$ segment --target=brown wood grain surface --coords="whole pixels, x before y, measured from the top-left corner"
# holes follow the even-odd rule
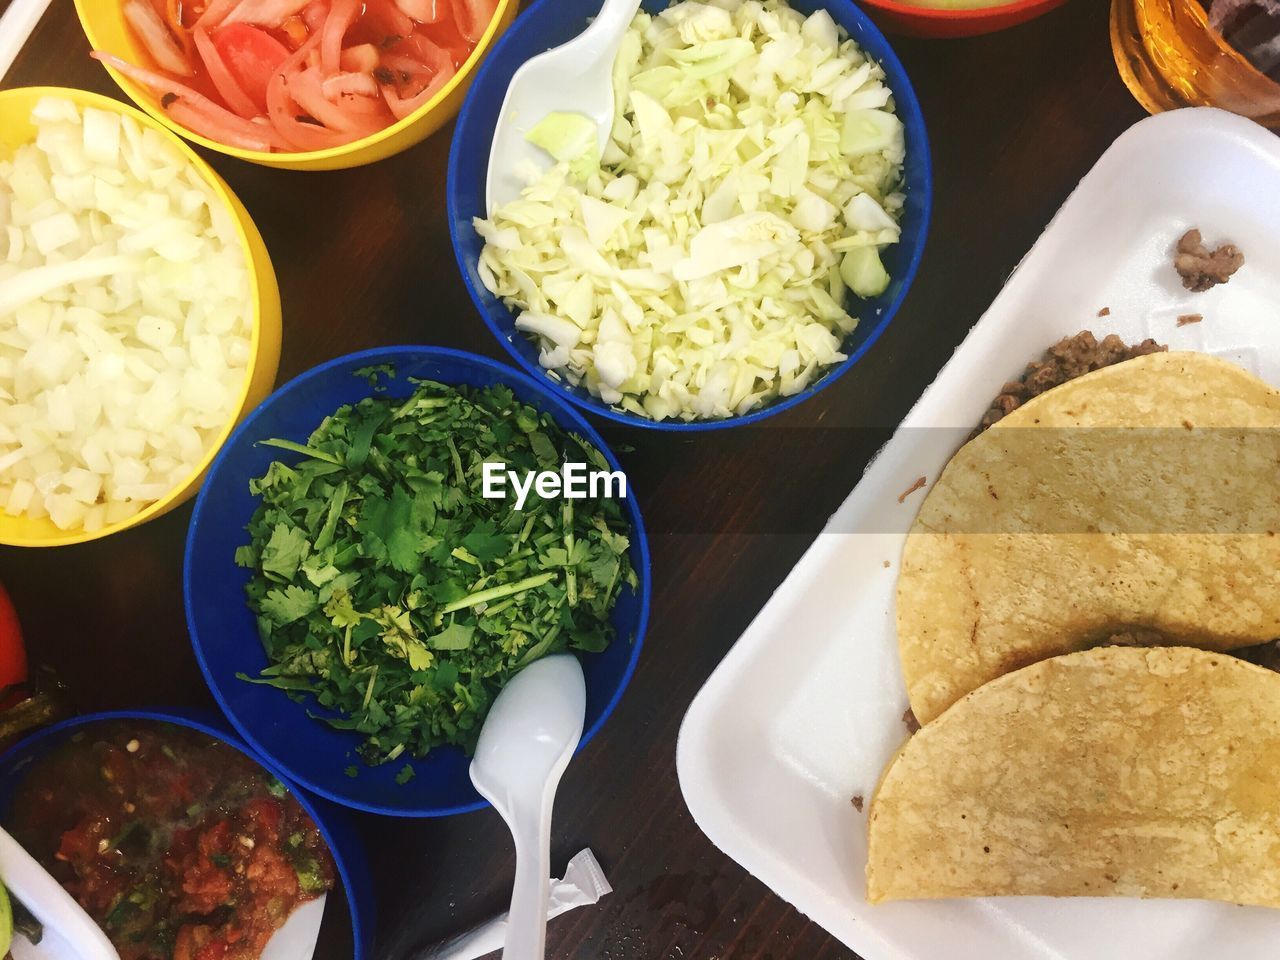
[[[742,436],[736,430],[677,437],[598,423],[626,466],[651,530],[655,589],[650,631],[638,671],[609,725],[571,766],[560,788],[552,846],[556,870],[583,845],[595,849],[616,891],[598,904],[552,922],[548,956],[557,960],[834,960],[854,955],[715,849],[694,824],[681,798],[674,762],[678,724],[696,692],[859,477],[868,459],[950,355],[1079,179],[1117,135],[1143,115],[1115,73],[1103,0],[1076,0],[1035,22],[988,37],[954,41],[894,41],[923,104],[936,162],[935,216],[922,269],[898,317],[857,368],[816,398]],[[261,229],[280,275],[285,324],[281,382],[326,359],[376,345],[424,342],[505,357],[472,308],[455,266],[444,215],[445,166],[451,126],[392,160],[352,171],[310,174],[268,170],[213,154],[208,158],[243,200]],[[188,506],[138,529],[82,546],[43,551],[0,548],[0,579],[13,594],[34,660],[53,667],[79,710],[166,705],[213,706],[188,644],[181,599],[182,544],[190,514]],[[358,819],[377,879],[379,957],[394,958],[504,910],[514,863],[507,831],[495,813],[486,811],[442,820]],[[70,0],[55,0],[4,85],[64,84],[120,95],[105,72],[91,61]],[[1063,317],[1064,331],[1099,323],[1092,317]],[[330,960],[345,952],[336,941],[322,952]]]

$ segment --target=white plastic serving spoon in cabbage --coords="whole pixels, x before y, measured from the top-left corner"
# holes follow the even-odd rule
[[[530,180],[525,171],[544,172],[554,163],[549,153],[525,139],[530,130],[551,113],[581,114],[596,124],[598,150],[603,151],[613,125],[615,107],[611,70],[623,37],[640,6],[640,0],[605,0],[600,12],[582,33],[561,45],[529,59],[513,75],[497,121],[489,159],[485,198],[489,214],[519,196],[521,190]]]

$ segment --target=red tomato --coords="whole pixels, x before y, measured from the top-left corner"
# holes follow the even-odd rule
[[[28,677],[27,658],[17,615],[7,592],[0,585],[0,689],[24,683]]]
[[[212,38],[217,51],[244,91],[266,113],[266,88],[274,73],[291,54],[286,47],[267,32],[251,25],[237,22],[218,29]]]

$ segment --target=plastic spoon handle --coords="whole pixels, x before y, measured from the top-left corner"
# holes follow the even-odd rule
[[[515,811],[508,822],[514,839],[516,856],[515,877],[502,960],[543,960],[545,955],[547,912],[550,882],[550,837],[551,811],[556,783],[551,782],[540,809],[527,805],[514,804]]]
[[[0,18],[0,81],[4,78],[12,64],[35,29],[52,0],[15,0]]]

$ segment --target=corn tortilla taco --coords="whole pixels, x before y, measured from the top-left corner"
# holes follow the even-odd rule
[[[1036,661],[1103,643],[1116,633],[1157,634],[1174,643],[1224,651],[1280,637],[1280,466],[1280,392],[1231,363],[1194,352],[1153,353],[1087,374],[1031,399],[960,449],[927,495],[906,541],[897,591],[897,628],[902,665],[913,712],[926,724],[966,693],[995,678]]]
[[[1280,908],[1280,675],[1227,655],[1182,647],[1142,648],[1108,647],[1051,658],[1004,676],[970,693],[909,739],[885,772],[869,813],[868,900],[1017,895],[1199,898]]]

